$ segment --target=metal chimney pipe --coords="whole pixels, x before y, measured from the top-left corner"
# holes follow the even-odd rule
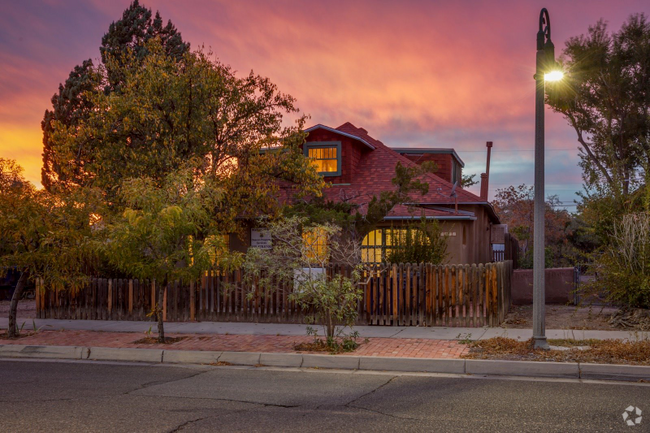
[[[493,142],[489,140],[486,144],[487,150],[486,173],[481,174],[481,183],[480,198],[486,201],[488,200],[489,186],[489,176],[491,153],[491,149],[493,146]]]

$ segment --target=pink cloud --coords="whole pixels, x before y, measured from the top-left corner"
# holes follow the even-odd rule
[[[360,0],[351,2],[341,0],[313,1],[198,0],[187,4],[171,0],[142,1],[145,5],[161,12],[164,19],[171,19],[194,49],[203,44],[224,62],[244,74],[251,70],[271,78],[281,90],[296,97],[303,111],[312,115],[312,122],[335,126],[348,121],[364,127],[373,135],[391,145],[432,145],[457,148],[462,158],[481,170],[484,154],[480,153],[486,140],[495,140],[495,161],[503,172],[502,181],[516,184],[528,179],[533,164],[529,152],[504,153],[509,149],[532,149],[535,39],[540,8],[546,6],[550,11],[557,54],[568,37],[583,33],[601,17],[607,18],[614,30],[633,12],[650,12],[649,2],[632,0],[610,1],[457,1],[453,2]],[[65,80],[71,67],[89,57],[97,58],[101,36],[112,21],[118,20],[130,1],[60,2],[49,0],[41,8],[49,13],[25,12],[15,4],[8,7],[0,31],[0,56],[4,83],[0,84],[0,127],[24,128],[22,151],[40,156],[40,119],[59,83]],[[576,148],[574,134],[560,117],[548,114],[547,131],[549,148]],[[559,170],[568,171],[564,163],[577,161],[577,150],[559,164],[551,160],[547,166],[549,173]],[[14,21],[26,14],[35,35],[23,34]],[[35,178],[40,168],[37,158],[25,159],[26,170]],[[562,182],[577,184],[581,178],[577,166]],[[27,38],[21,51],[13,46],[19,35]],[[0,142],[0,155],[8,152],[7,144]]]

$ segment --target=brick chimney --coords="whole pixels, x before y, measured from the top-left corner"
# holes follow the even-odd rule
[[[486,173],[482,173],[480,177],[481,184],[480,185],[480,198],[486,201],[488,200],[489,184],[489,173],[490,165],[491,149],[493,145],[493,141],[486,142],[487,152]]]

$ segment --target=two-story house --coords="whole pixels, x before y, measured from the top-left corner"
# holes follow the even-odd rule
[[[428,194],[412,193],[410,202],[395,206],[380,226],[363,240],[362,251],[364,260],[381,261],[387,247],[390,248],[390,229],[419,220],[423,214],[429,219],[439,220],[443,234],[448,238],[448,263],[486,263],[492,260],[492,248],[490,242],[491,226],[500,222],[486,196],[480,197],[461,188],[460,183],[464,164],[453,149],[391,148],[371,137],[365,129],[356,127],[349,122],[335,128],[319,124],[307,129],[308,135],[302,151],[311,159],[331,186],[323,191],[326,198],[332,201],[344,200],[358,204],[360,212],[365,212],[364,207],[375,194],[396,189],[392,182],[398,162],[405,166],[413,166],[424,161],[434,161],[438,167],[437,173],[423,175],[421,179],[429,184]],[[254,244],[259,233],[252,229],[247,239],[237,241],[238,249]]]

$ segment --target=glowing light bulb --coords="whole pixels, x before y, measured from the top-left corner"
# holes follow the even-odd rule
[[[564,74],[561,70],[555,70],[548,73],[544,74],[544,77],[545,81],[549,81],[549,82],[562,80],[561,79],[563,78]]]

